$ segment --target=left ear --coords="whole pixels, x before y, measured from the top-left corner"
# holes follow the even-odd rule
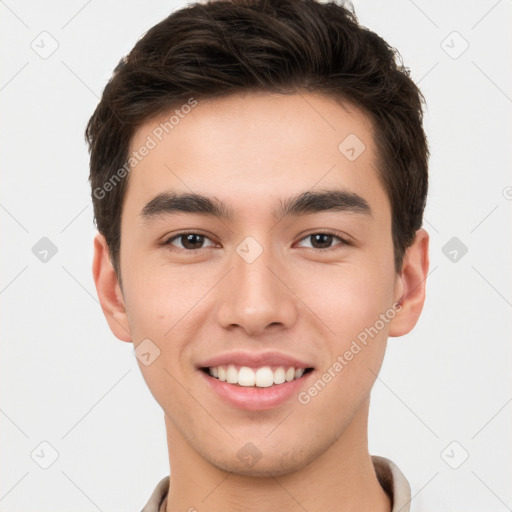
[[[422,228],[417,231],[413,244],[407,248],[405,253],[401,272],[397,277],[397,302],[401,304],[401,308],[394,318],[389,322],[389,336],[396,337],[404,335],[410,332],[416,324],[422,311],[425,299],[426,289],[426,279],[428,274],[429,264],[429,256],[428,252],[429,244],[429,234]]]

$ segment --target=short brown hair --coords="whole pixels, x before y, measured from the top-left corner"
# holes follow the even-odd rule
[[[374,137],[378,155],[379,176],[391,203],[393,244],[396,271],[400,273],[406,248],[412,244],[417,229],[421,227],[428,186],[428,146],[422,124],[424,99],[397,51],[376,34],[359,24],[356,15],[340,5],[309,0],[217,0],[206,3],[196,3],[176,11],[148,31],[116,68],[85,131],[90,153],[90,178],[96,226],[106,239],[116,274],[120,278],[120,231],[122,207],[128,178],[113,181],[126,166],[131,141],[137,128],[149,120],[187,102],[192,97],[197,99],[218,97],[246,91],[267,91],[288,94],[303,92],[317,92],[342,101],[350,102],[369,116],[374,125]]]

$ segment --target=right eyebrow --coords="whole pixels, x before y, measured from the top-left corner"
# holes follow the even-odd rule
[[[145,205],[140,214],[143,220],[147,220],[158,217],[175,213],[192,213],[206,215],[228,220],[233,219],[233,212],[228,206],[216,198],[193,193],[162,192]]]

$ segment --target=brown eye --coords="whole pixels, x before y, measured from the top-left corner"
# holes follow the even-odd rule
[[[197,249],[201,248],[201,247],[204,242],[204,236],[196,234],[187,234],[182,236],[181,234],[180,239],[183,245],[187,249]]]
[[[197,233],[182,233],[171,238],[163,244],[169,246],[171,250],[177,249],[181,249],[189,251],[199,250],[203,248],[203,245],[208,238],[204,235]],[[175,242],[179,242],[181,245],[181,247],[176,245]]]
[[[332,233],[324,232],[320,232],[318,233],[314,233],[307,236],[302,239],[301,242],[309,239],[310,243],[309,247],[314,251],[322,252],[326,252],[327,250],[332,249],[339,245],[340,246],[350,245],[348,241],[338,235]],[[337,240],[342,243],[332,243]]]
[[[334,237],[331,235],[323,233],[319,233],[319,234],[310,235],[312,242],[313,247],[317,249],[327,248],[330,247]]]

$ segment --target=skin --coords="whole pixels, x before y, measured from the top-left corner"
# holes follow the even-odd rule
[[[99,299],[112,332],[119,339],[136,345],[148,337],[160,350],[160,356],[149,366],[138,363],[152,394],[164,410],[171,474],[167,512],[195,509],[212,512],[244,509],[250,511],[391,510],[391,503],[377,480],[368,449],[367,429],[370,393],[383,360],[388,337],[401,336],[413,329],[423,308],[428,267],[428,233],[421,228],[406,253],[401,274],[395,273],[391,228],[391,207],[375,168],[376,154],[370,121],[356,108],[313,93],[287,95],[252,93],[202,101],[131,171],[122,213],[120,251],[122,291],[114,271],[103,235],[95,236],[93,272]],[[320,376],[366,327],[370,326],[397,301],[403,308],[307,406],[293,399],[271,410],[257,412],[236,409],[222,400],[205,385],[195,366],[202,360],[239,347],[256,352],[272,348],[310,362]],[[276,223],[271,213],[281,200],[306,191],[328,190],[342,187],[363,197],[371,207],[372,216],[349,212],[325,212],[286,218]],[[144,222],[139,215],[143,207],[161,191],[193,192],[213,196],[229,204],[235,213],[232,222],[185,212]],[[195,254],[179,237],[173,242],[174,252],[162,244],[182,229],[207,235]],[[367,147],[352,163],[337,148],[349,134],[355,134]],[[235,249],[249,235],[264,249],[260,256],[249,265]],[[322,254],[311,249],[321,247],[309,234],[334,231],[353,242],[347,246],[334,237]],[[142,125],[133,138],[132,149],[138,149],[166,115]],[[261,459],[250,468],[236,454],[249,441],[261,452]]]

